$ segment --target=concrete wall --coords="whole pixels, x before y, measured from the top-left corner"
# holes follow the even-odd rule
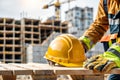
[[[27,55],[26,57],[27,61],[26,59],[27,63],[35,62],[36,63],[47,63],[46,59],[44,58],[44,54],[45,54],[50,43],[56,36],[60,35],[60,33],[58,33],[54,32],[53,34],[49,36],[47,40],[43,42],[44,43],[40,45],[38,44],[39,45],[34,45],[30,44],[26,46],[26,55]]]

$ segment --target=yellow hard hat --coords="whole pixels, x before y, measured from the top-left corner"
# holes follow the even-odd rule
[[[46,59],[54,62],[67,67],[79,67],[83,65],[83,63],[86,59],[85,52],[83,46],[79,40],[74,36],[70,34],[64,34],[60,35],[53,40],[50,44],[46,53],[45,56]]]

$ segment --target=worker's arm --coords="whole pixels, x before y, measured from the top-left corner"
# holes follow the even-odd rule
[[[114,43],[107,51],[102,54],[94,56],[84,62],[84,67],[88,69],[93,70],[97,72],[107,72],[114,68],[118,68],[119,67],[120,69],[120,43],[116,42],[118,43]]]
[[[104,0],[100,0],[98,8],[97,16],[96,16],[95,20],[90,26],[88,30],[86,30],[82,38],[80,39],[84,41],[83,42],[87,45],[89,51],[90,48],[91,49],[94,44],[96,44],[96,41],[97,43],[108,29],[108,19],[106,14],[104,10],[103,1]],[[90,42],[87,42],[88,41]]]

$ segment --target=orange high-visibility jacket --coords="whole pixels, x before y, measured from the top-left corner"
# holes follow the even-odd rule
[[[118,0],[107,0],[107,4],[108,14],[105,13],[104,5],[103,4],[103,0],[100,0],[99,4],[98,9],[97,15],[94,22],[91,24],[89,29],[85,31],[84,36],[85,36],[89,37],[91,41],[93,41],[94,44],[99,41],[106,31],[110,28],[110,33],[113,34],[118,34],[120,31],[120,1]]]

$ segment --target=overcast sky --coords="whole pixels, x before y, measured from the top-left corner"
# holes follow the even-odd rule
[[[23,17],[33,18],[38,19],[42,19],[42,20],[46,19],[46,18],[51,16],[55,14],[54,11],[54,6],[47,9],[42,9],[42,6],[50,2],[52,0],[0,0],[0,17],[7,17],[11,18],[20,19]],[[82,7],[93,7],[94,11],[94,18],[95,16],[97,11],[99,0],[75,0],[77,1],[72,1],[70,4],[70,8],[77,6]],[[66,20],[63,18],[65,17],[65,13],[64,13],[67,9],[68,11],[68,4],[66,3],[67,4],[62,4],[61,7],[61,14],[62,20]],[[66,1],[64,0],[60,0],[60,2]],[[55,1],[57,0],[53,0]]]

